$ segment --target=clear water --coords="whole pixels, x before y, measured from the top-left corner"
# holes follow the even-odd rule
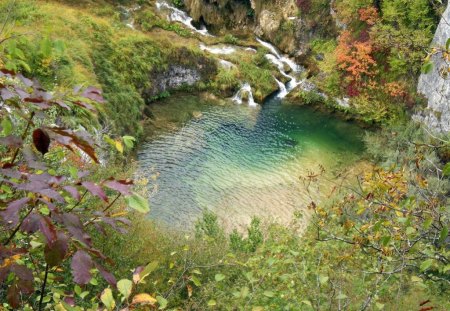
[[[158,190],[150,198],[152,218],[182,228],[190,228],[205,208],[216,212],[228,228],[243,226],[250,221],[252,216],[269,217],[288,222],[295,211],[304,210],[311,198],[299,178],[306,175],[309,170],[318,170],[318,165],[323,165],[331,179],[338,169],[344,169],[358,159],[364,150],[361,140],[362,130],[355,125],[341,121],[323,113],[316,112],[309,108],[284,104],[279,99],[275,98],[258,108],[232,104],[223,106],[211,105],[201,106],[202,117],[189,119],[177,130],[157,135],[142,147],[139,153],[140,170],[149,175],[160,174],[155,182]],[[321,189],[314,190],[313,196],[319,197],[332,186],[331,181],[320,184]],[[172,113],[187,114],[181,109]]]

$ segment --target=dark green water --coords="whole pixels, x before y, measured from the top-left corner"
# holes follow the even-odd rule
[[[151,195],[151,217],[173,225],[189,229],[204,209],[214,210],[229,227],[245,224],[254,215],[277,218],[286,222],[296,210],[303,209],[310,200],[304,188],[299,180],[299,176],[304,176],[308,170],[317,170],[319,165],[323,165],[331,176],[333,171],[344,168],[356,161],[364,151],[361,137],[363,133],[360,128],[309,108],[284,104],[277,100],[271,100],[261,107],[253,108],[243,105],[203,106],[201,118],[189,120],[178,130],[158,135],[142,147],[139,153],[140,171],[149,176],[159,174],[158,178],[149,186],[158,190]],[[179,110],[175,113],[186,114],[186,111]]]

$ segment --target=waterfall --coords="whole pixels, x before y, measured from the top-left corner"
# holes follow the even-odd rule
[[[251,87],[249,83],[244,83],[240,90],[233,96],[232,101],[236,102],[238,104],[242,104],[244,101],[243,97],[245,96],[243,95],[247,95],[248,97],[247,101],[249,106],[255,107],[259,105],[254,101],[254,99]]]
[[[271,51],[271,54],[266,54],[266,58],[278,68],[281,74],[285,77],[290,81],[281,87],[281,83],[279,80],[275,79],[278,83],[280,92],[276,97],[283,98],[286,96],[295,88],[304,81],[298,81],[295,75],[288,74],[285,69],[286,64],[291,70],[294,74],[301,73],[302,67],[297,64],[289,58],[282,55],[273,45],[258,38],[256,39],[259,43]]]
[[[195,28],[192,23],[193,19],[192,17],[191,17],[185,12],[171,5],[164,1],[157,1],[156,4],[157,9],[160,10],[164,9],[169,11],[170,13],[168,16],[168,20],[172,22],[179,22],[198,33],[205,36],[211,36],[208,32],[207,28],[203,25],[202,25],[200,29]]]
[[[236,48],[235,48],[231,46],[218,46],[214,47],[210,46],[205,46],[204,44],[200,44],[200,49],[204,51],[207,51],[213,54],[219,54],[226,55],[233,54],[235,51],[236,53]]]
[[[262,40],[258,38],[255,39],[262,45],[271,51],[271,53],[277,57],[279,60],[281,57],[281,56],[277,49],[272,45],[269,43]]]
[[[289,92],[288,91],[286,85],[284,84],[276,78],[274,77],[279,87],[279,94],[278,92],[277,97],[281,99],[287,96]]]

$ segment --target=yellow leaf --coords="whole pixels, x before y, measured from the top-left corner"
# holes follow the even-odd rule
[[[19,259],[20,259],[21,255],[19,254],[15,254],[17,255],[14,255],[8,258],[6,258],[0,266],[0,268],[8,267],[9,266],[15,262]]]
[[[132,305],[143,304],[148,304],[154,306],[157,302],[157,300],[155,298],[148,294],[144,293],[140,294],[139,294],[133,297],[132,304]]]
[[[117,150],[121,153],[123,153],[124,149],[122,142],[118,140],[115,141],[115,146]]]

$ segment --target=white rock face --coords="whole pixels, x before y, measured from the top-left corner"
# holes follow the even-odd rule
[[[448,66],[443,59],[441,53],[433,56],[432,61],[434,65],[431,73],[420,75],[418,86],[418,92],[424,95],[428,100],[428,104],[427,108],[413,116],[414,119],[422,122],[433,131],[444,133],[450,132],[450,76],[444,77],[440,73],[443,68],[447,68]],[[432,45],[435,46],[445,46],[447,39],[450,38],[450,4],[449,4],[441,19],[440,23],[435,34]]]

